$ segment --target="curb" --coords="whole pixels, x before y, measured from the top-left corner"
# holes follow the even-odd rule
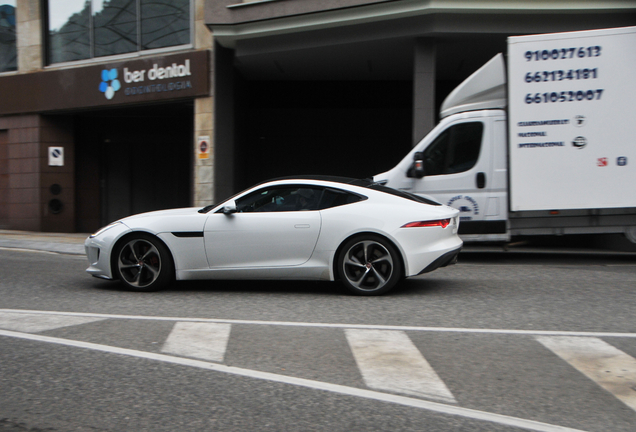
[[[54,253],[83,256],[85,255],[84,242],[88,234],[72,234],[52,233],[30,232],[22,231],[0,230],[0,248]]]

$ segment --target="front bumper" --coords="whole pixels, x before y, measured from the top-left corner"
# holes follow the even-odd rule
[[[127,233],[131,231],[124,223],[119,223],[114,225],[106,230],[102,230],[98,235],[88,237],[84,244],[89,266],[86,270],[87,273],[95,277],[106,279],[113,279],[110,262],[110,258],[112,250],[117,240]]]

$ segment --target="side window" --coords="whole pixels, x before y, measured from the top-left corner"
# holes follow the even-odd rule
[[[366,199],[366,197],[336,189],[315,187],[293,186],[282,186],[277,187],[260,189],[252,193],[237,200],[237,207],[239,212],[282,212],[316,210],[321,210],[357,202]]]
[[[424,152],[424,169],[427,176],[434,175],[451,174],[465,172],[472,168],[477,162],[480,152],[483,133],[483,122],[469,122],[455,125],[448,128],[444,131],[428,146]]]
[[[449,145],[449,138],[452,127],[442,132],[426,149],[424,152],[424,171],[427,176],[444,174],[446,164]]]
[[[261,189],[241,198],[237,199],[237,207],[239,212],[287,212],[292,211],[317,210],[321,194],[321,188],[312,188],[293,186],[278,186],[280,187],[267,188]]]
[[[366,198],[364,197],[340,190],[328,188],[324,190],[320,203],[319,208],[321,210],[348,204],[360,201]]]

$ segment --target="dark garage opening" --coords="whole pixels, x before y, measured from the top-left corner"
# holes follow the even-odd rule
[[[239,188],[244,188],[260,181],[281,176],[311,174],[346,176],[360,178],[370,177],[391,168],[404,157],[411,147],[412,81],[342,81],[338,82],[318,81],[241,81],[237,100],[236,145],[236,171]]]
[[[92,112],[75,116],[77,231],[90,232],[110,222],[132,214],[162,209],[188,206],[191,201],[190,192],[192,163],[193,105],[189,102],[182,103]]]

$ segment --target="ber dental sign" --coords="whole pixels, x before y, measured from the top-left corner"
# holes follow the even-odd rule
[[[208,88],[202,82],[202,76],[207,83],[207,67],[200,67],[207,65],[207,61],[202,63],[191,55],[180,54],[182,55],[149,59],[152,61],[138,61],[128,62],[112,68],[108,64],[103,68],[98,76],[101,80],[98,88],[107,100],[117,102],[130,102],[138,100],[148,100],[185,97],[196,91],[195,86]]]
[[[191,76],[190,65],[190,60],[186,58],[184,64],[180,64],[174,63],[170,66],[162,67],[158,67],[157,63],[154,64],[152,69],[148,71],[144,70],[138,71],[129,71],[128,68],[124,68],[124,80],[126,83],[139,82],[143,82],[145,73],[148,72],[147,76],[150,81],[174,78],[186,78]]]
[[[13,75],[0,78],[0,115],[37,112],[50,112],[88,108],[95,108],[153,102],[166,102],[172,99],[178,99],[209,96],[209,54],[207,50],[183,52],[176,54],[100,63],[100,65],[80,66],[63,69],[53,69],[41,72]]]

